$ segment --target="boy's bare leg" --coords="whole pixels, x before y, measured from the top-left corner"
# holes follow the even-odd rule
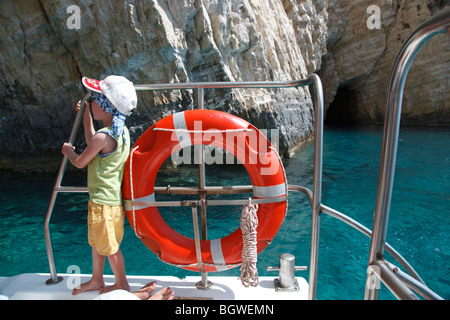
[[[113,285],[102,289],[100,293],[105,293],[113,290],[122,289],[130,292],[130,287],[127,280],[125,270],[125,265],[123,256],[120,249],[114,254],[107,257],[112,270],[115,276],[116,283]]]
[[[138,290],[133,292],[132,293],[142,300],[146,300],[150,298],[152,292],[155,290],[156,286],[156,281],[153,281],[149,283],[145,285],[145,286]]]
[[[136,291],[132,292],[132,293],[142,300],[171,300],[174,298],[174,294],[170,287],[166,287],[155,293],[155,294],[151,295],[154,290],[155,290],[156,286],[156,281],[152,281],[140,289]]]
[[[97,290],[101,290],[104,286],[103,275],[103,271],[106,258],[105,256],[100,255],[94,247],[92,247],[92,254],[93,270],[91,279],[88,282],[81,284],[79,288],[74,288],[72,294],[75,295],[86,291]]]
[[[174,293],[171,289],[170,287],[164,287],[164,288],[154,294],[149,298],[146,300],[172,300],[174,297]]]

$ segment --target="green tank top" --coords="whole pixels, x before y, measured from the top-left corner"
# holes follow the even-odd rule
[[[93,160],[88,164],[88,189],[91,201],[104,205],[122,205],[122,196],[121,187],[123,176],[124,166],[129,154],[130,148],[129,144],[130,140],[128,128],[124,127],[123,135],[118,138],[108,133],[109,127],[98,130],[96,133],[103,132],[110,135],[112,137],[117,141],[117,149],[111,153],[103,155],[97,154]],[[124,143],[124,137],[126,142],[128,143]]]

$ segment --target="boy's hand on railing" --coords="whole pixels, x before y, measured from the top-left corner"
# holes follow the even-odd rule
[[[62,154],[66,155],[67,156],[72,152],[74,152],[75,148],[72,144],[65,142],[63,145],[61,150]]]

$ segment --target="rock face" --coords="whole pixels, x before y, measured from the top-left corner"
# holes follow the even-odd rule
[[[448,1],[378,1],[380,13],[380,29],[369,29],[371,11],[365,12],[368,7],[354,1],[340,1],[335,5],[328,8],[329,35],[326,54],[323,58],[322,68],[319,72],[323,81],[327,105],[333,101],[338,89],[345,89],[348,103],[345,110],[340,110],[350,114],[351,120],[361,123],[383,123],[385,114],[386,100],[390,74],[398,53],[410,34],[422,23],[435,13],[450,5]],[[435,36],[422,47],[415,59],[408,74],[404,92],[402,114],[402,123],[414,125],[450,125],[449,85],[450,53],[449,36],[444,33]],[[358,19],[362,15],[366,16],[366,20]]]
[[[0,168],[20,170],[52,170],[60,165],[60,147],[69,135],[74,117],[74,105],[86,94],[80,82],[82,76],[102,78],[110,74],[123,75],[136,84],[211,81],[283,81],[307,78],[313,72],[318,72],[323,82],[327,108],[344,86],[351,95],[346,111],[358,122],[379,123],[384,117],[385,98],[390,70],[401,45],[416,26],[449,4],[445,1],[373,1],[381,13],[381,29],[369,29],[367,21],[370,17],[367,1],[285,0],[160,0],[140,1],[44,0],[24,1],[2,0],[0,6]],[[309,88],[288,89],[205,90],[205,103],[208,108],[226,111],[244,118],[260,128],[280,130],[279,152],[287,157],[292,147],[312,134],[314,116]],[[449,46],[443,34],[430,41],[416,59],[417,66],[411,68],[404,99],[404,118],[407,123],[450,124],[448,97]],[[154,122],[171,113],[194,107],[196,92],[186,91],[151,91],[138,93],[138,108],[127,121],[133,141]]]

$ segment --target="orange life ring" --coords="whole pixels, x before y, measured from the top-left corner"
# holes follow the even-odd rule
[[[244,165],[251,179],[254,199],[279,198],[285,197],[283,201],[258,204],[257,250],[258,254],[272,241],[285,217],[287,208],[287,183],[283,165],[278,154],[264,135],[255,127],[243,119],[224,112],[200,109],[176,113],[162,119],[149,128],[136,142],[125,166],[122,188],[124,204],[128,203],[132,200],[142,202],[155,201],[154,184],[158,171],[165,160],[173,153],[184,147],[198,144],[211,145],[221,148],[231,153]],[[199,271],[194,240],[178,233],[166,223],[155,206],[134,206],[134,215],[131,206],[124,205],[127,216],[130,224],[143,243],[163,261],[188,270]],[[241,264],[243,243],[241,230],[239,229],[220,239],[208,240],[201,240],[201,252],[204,271],[209,272],[226,270]],[[201,124],[201,132],[197,130]]]

